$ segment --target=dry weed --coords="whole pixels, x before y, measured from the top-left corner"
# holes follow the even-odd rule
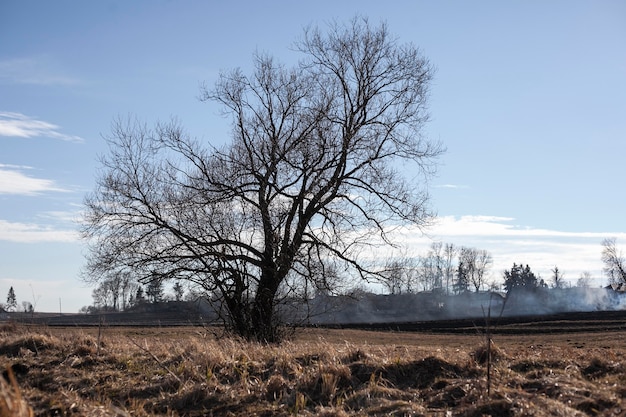
[[[107,328],[101,336],[100,347],[94,334],[82,329],[44,329],[40,334],[28,328],[4,334],[0,346],[0,357],[17,369],[22,365],[29,371],[17,376],[15,385],[2,385],[2,397],[20,395],[23,403],[27,401],[36,415],[186,415],[234,416],[239,415],[290,416],[296,415],[351,416],[362,415],[505,416],[532,415],[536,416],[619,415],[626,410],[626,370],[622,364],[626,349],[591,347],[585,351],[568,345],[512,344],[500,343],[492,352],[492,395],[486,396],[486,378],[481,339],[466,348],[442,345],[433,348],[405,343],[401,345],[333,341],[320,338],[268,346],[231,339],[214,340],[193,330],[118,330]]]
[[[0,377],[0,417],[30,417],[34,416],[34,412],[23,397],[12,370],[9,366],[6,373],[8,377],[8,382],[4,376]]]

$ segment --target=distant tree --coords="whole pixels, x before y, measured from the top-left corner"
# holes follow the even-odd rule
[[[104,285],[100,285],[93,289],[92,292],[93,306],[99,310],[108,310],[112,308],[113,303],[111,299],[110,294],[108,290],[108,286]]]
[[[455,294],[460,294],[469,290],[470,284],[469,275],[467,266],[461,260],[458,265],[456,275],[456,279],[453,285],[453,290]]]
[[[463,263],[465,274],[470,285],[473,286],[475,291],[477,292],[486,285],[486,273],[493,262],[491,254],[487,251],[473,248],[462,247],[459,251],[459,264]]]
[[[146,289],[146,296],[151,303],[157,303],[163,301],[164,297],[164,290],[163,281],[159,279],[153,279],[148,282]]]
[[[487,272],[493,263],[493,257],[488,251],[483,249],[484,250],[478,250],[475,262],[475,268],[474,266],[475,274],[472,282],[477,292],[486,285]]]
[[[7,298],[7,302],[5,306],[6,310],[9,311],[16,311],[17,307],[17,301],[15,293],[13,287],[11,286],[8,292]]]
[[[395,294],[410,293],[415,291],[415,284],[418,266],[418,261],[414,257],[406,256],[388,258],[383,269],[380,274],[381,276],[380,280],[389,294]]]
[[[562,273],[558,268],[556,265],[551,271],[552,273],[551,283],[553,288],[564,288],[566,284]]]
[[[145,302],[146,301],[143,286],[139,285],[136,290],[136,293],[134,299],[134,304],[132,305],[139,305]]]
[[[119,283],[120,285],[120,292],[121,300],[120,309],[123,310],[127,309],[130,305],[137,288],[138,284],[129,271],[123,271],[121,274]]]
[[[419,267],[418,280],[421,285],[423,291],[439,290],[443,288],[444,284],[444,272],[446,268],[446,255],[443,243],[441,242],[432,242],[429,250],[426,255],[421,257],[419,261]]]
[[[602,244],[603,248],[602,253],[602,261],[604,264],[604,271],[609,279],[609,283],[626,283],[626,260],[621,252],[616,245],[616,238],[608,238],[603,240]]]
[[[130,306],[130,301],[137,288],[138,284],[131,274],[129,270],[120,270],[113,269],[104,271],[98,279],[91,277],[87,280],[97,283],[97,289],[92,294],[94,301],[94,305],[115,311],[124,310]]]
[[[454,260],[457,254],[458,249],[454,244],[450,243],[445,243],[443,251],[443,276],[445,293],[448,294],[450,293],[450,289],[453,284],[454,280],[455,272]]]
[[[173,285],[174,297],[175,301],[182,301],[184,297],[184,294],[185,290],[183,286],[180,281],[178,281]]]
[[[431,260],[432,264],[432,289],[439,289],[443,288],[444,255],[443,244],[442,242],[432,242],[430,250],[428,256]]]
[[[112,268],[130,268],[143,284],[160,277],[182,279],[203,287],[216,303],[227,307],[226,326],[244,338],[265,342],[279,341],[281,320],[277,296],[284,296],[288,274],[312,256],[320,260],[334,259],[363,280],[375,277],[379,269],[363,256],[364,249],[377,249],[379,241],[391,245],[389,231],[400,224],[426,226],[432,218],[425,187],[443,147],[425,138],[422,130],[428,118],[426,105],[433,68],[413,44],[400,45],[384,24],[374,27],[364,18],[354,18],[348,25],[331,24],[327,34],[313,27],[293,47],[303,56],[292,69],[263,54],[256,55],[253,72],[249,77],[238,69],[219,76],[214,88],[202,88],[201,99],[219,104],[232,119],[232,140],[219,148],[188,136],[178,123],[158,124],[154,130],[135,122],[118,122],[107,139],[111,152],[101,160],[103,167],[94,192],[86,197],[82,234],[89,242],[88,272],[96,274]],[[411,179],[403,175],[402,163],[411,164]]]
[[[34,308],[33,304],[27,301],[22,301],[22,308],[24,312],[29,313],[34,313]]]
[[[583,271],[577,281],[576,284],[577,287],[585,288],[589,288],[591,284],[591,279],[592,277],[590,272],[588,271]]]
[[[517,290],[522,290],[531,291],[541,287],[545,287],[546,286],[545,282],[533,273],[527,264],[524,268],[521,263],[518,265],[514,263],[512,269],[504,271],[504,286],[507,293],[510,293]]]

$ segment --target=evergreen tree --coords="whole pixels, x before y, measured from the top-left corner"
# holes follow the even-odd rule
[[[144,301],[145,303],[145,297],[143,288],[140,284],[137,288],[137,290],[134,299],[134,305],[138,305],[143,303]]]
[[[164,297],[163,282],[159,279],[154,279],[148,283],[146,290],[146,294],[150,302],[155,303],[162,301]]]
[[[17,301],[15,293],[13,287],[11,286],[8,293],[7,298],[7,306],[6,304],[7,311],[16,311],[17,307]]]
[[[522,264],[518,265],[514,263],[510,271],[506,270],[504,273],[504,277],[505,281],[504,285],[507,292],[508,293],[514,290],[518,290],[522,289],[527,290],[534,290],[540,286],[544,286],[545,284],[542,279],[540,282],[527,264],[524,268]]]

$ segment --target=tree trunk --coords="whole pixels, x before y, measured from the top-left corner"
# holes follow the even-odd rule
[[[280,323],[275,311],[275,298],[281,280],[277,273],[275,268],[267,268],[263,271],[251,311],[251,324],[256,341],[263,343],[276,343],[280,341],[279,327]]]
[[[274,296],[268,288],[260,288],[252,306],[251,317],[251,323],[254,334],[253,336],[256,341],[263,343],[276,343],[280,341],[278,330],[279,323],[276,322],[274,308]]]

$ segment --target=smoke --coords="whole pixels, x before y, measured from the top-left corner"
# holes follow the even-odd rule
[[[309,323],[316,324],[394,323],[471,318],[483,318],[489,308],[492,315],[514,316],[555,314],[559,313],[622,310],[626,310],[626,293],[615,291],[609,288],[576,288],[553,289],[541,288],[531,291],[516,291],[508,295],[492,292],[468,292],[458,295],[447,295],[436,291],[424,293],[392,295],[364,293],[357,296],[321,296],[309,301]]]

